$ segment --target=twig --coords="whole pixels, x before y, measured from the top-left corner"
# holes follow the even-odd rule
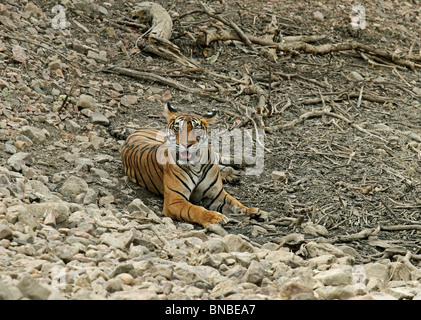
[[[227,104],[228,100],[212,94],[203,90],[195,88],[191,88],[171,79],[160,76],[152,73],[125,68],[111,66],[107,69],[101,71],[108,73],[114,73],[139,79],[146,81],[152,81],[156,82],[173,87],[181,91],[187,92],[210,98]]]
[[[380,226],[381,230],[386,231],[399,231],[410,230],[414,230],[421,231],[421,225],[394,225],[392,226]]]
[[[354,123],[350,120],[340,115],[324,109],[322,110],[314,110],[303,114],[296,119],[285,124],[284,124],[269,128],[274,131],[289,129],[302,122],[310,118],[319,117],[324,116],[324,115],[333,117],[341,120],[345,122],[349,125],[361,132],[370,136],[377,138],[383,142],[387,142],[387,140],[381,137],[371,133],[365,129]]]
[[[58,110],[57,109],[58,114],[66,105],[69,100],[69,96],[70,97],[72,93],[76,83],[78,83],[77,79],[76,81],[73,82],[70,89],[63,100],[62,104]]]
[[[203,3],[198,1],[196,1],[202,8],[205,13],[211,17],[220,21],[225,24],[229,26],[237,33],[240,38],[247,46],[251,47],[252,43],[249,39],[244,33],[238,26],[238,25],[234,23],[231,19],[228,19],[228,20],[213,13],[209,7]]]
[[[341,235],[336,238],[338,239],[334,239],[333,242],[350,242],[358,240],[366,239],[367,238],[377,230],[373,228],[374,229],[365,229],[355,234],[347,235]]]

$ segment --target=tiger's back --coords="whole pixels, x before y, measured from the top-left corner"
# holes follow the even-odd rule
[[[122,159],[125,172],[131,181],[156,194],[163,196],[164,192],[163,179],[163,166],[157,160],[157,153],[158,149],[165,140],[165,134],[161,131],[150,128],[143,128],[138,130],[137,130],[130,135],[122,146]]]

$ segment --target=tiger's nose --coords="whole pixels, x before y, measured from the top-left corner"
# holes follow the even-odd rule
[[[186,149],[187,149],[191,146],[193,145],[190,143],[183,143],[181,144],[183,148],[184,147]]]

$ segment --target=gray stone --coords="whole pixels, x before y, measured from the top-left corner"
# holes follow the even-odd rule
[[[87,57],[95,60],[100,62],[107,63],[108,59],[107,58],[104,54],[98,53],[94,51],[90,50],[88,50]]]
[[[346,285],[351,284],[352,280],[351,268],[334,268],[324,271],[322,271],[318,273],[314,276],[314,279],[317,280],[321,281],[325,286],[335,286]]]
[[[105,288],[107,291],[107,292],[111,293],[124,290],[123,289],[122,282],[121,280],[117,278],[113,278],[113,279],[108,280],[105,286]]]
[[[34,161],[34,160],[31,153],[23,152],[18,152],[9,157],[6,163],[10,166],[16,171],[21,171],[23,165],[32,165]]]
[[[264,269],[261,263],[255,260],[252,260],[244,276],[244,280],[248,282],[253,283],[257,285],[261,284],[264,277]]]
[[[36,144],[41,144],[44,142],[45,142],[47,136],[46,135],[45,131],[36,127],[30,126],[24,126],[23,128],[22,126],[23,134],[26,136],[33,142]]]
[[[4,15],[0,15],[0,23],[4,25],[4,26],[10,30],[15,30],[17,27],[10,18]]]
[[[65,126],[66,130],[75,135],[79,134],[80,133],[82,129],[80,125],[76,122],[70,119],[68,119],[65,124]]]
[[[70,176],[59,190],[60,193],[64,196],[74,199],[80,194],[82,193],[86,193],[89,188],[89,187],[85,180],[76,176]]]
[[[212,254],[220,253],[223,252],[227,252],[228,248],[226,244],[222,239],[218,238],[212,238],[202,243],[201,248],[201,252],[208,252]]]
[[[81,94],[79,98],[77,104],[77,106],[81,109],[88,109],[93,110],[93,111],[97,109],[97,105],[95,100],[94,97],[90,96],[91,95]]]
[[[156,292],[150,289],[141,289],[139,290],[127,291],[123,291],[117,292],[110,296],[111,299],[116,300],[158,300],[159,298]]]
[[[100,237],[101,242],[106,244],[109,246],[123,250],[126,250],[134,240],[134,235],[132,231],[126,231],[128,232],[121,233],[115,232],[102,234]]]
[[[0,240],[5,239],[10,239],[10,241],[13,237],[13,233],[9,226],[6,221],[6,223],[1,223],[0,226]]]
[[[45,218],[48,214],[52,214],[56,223],[59,227],[64,227],[68,223],[70,214],[70,210],[66,202],[43,202],[41,203],[34,203],[27,206],[27,210],[33,215],[39,218]]]
[[[43,285],[42,285],[35,280],[31,275],[27,274],[25,274],[22,278],[17,285],[17,286],[23,295],[28,298],[34,300],[46,300],[49,296],[51,294],[51,290]]]
[[[19,289],[12,285],[6,281],[3,281],[0,277],[0,300],[17,300],[22,298],[22,295]]]
[[[110,176],[108,172],[102,169],[95,168],[91,168],[90,171],[91,174],[95,176],[99,176],[97,177],[108,179]]]
[[[241,237],[242,236],[230,234],[223,237],[223,241],[225,242],[227,246],[228,252],[254,252],[254,249],[252,245]]]
[[[107,117],[101,113],[99,112],[93,112],[91,115],[91,120],[93,124],[98,124],[102,125],[107,126],[109,125],[109,121]]]
[[[134,278],[138,277],[137,276],[137,272],[133,264],[131,263],[124,263],[120,264],[114,269],[110,275],[110,278],[113,278],[121,274],[129,274]]]
[[[384,284],[389,278],[389,270],[388,266],[380,263],[374,262],[376,263],[369,263],[364,266],[366,276],[368,280],[375,279],[381,280]]]

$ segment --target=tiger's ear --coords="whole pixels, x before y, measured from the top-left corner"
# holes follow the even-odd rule
[[[173,108],[171,104],[169,103],[171,102],[167,102],[167,104],[165,106],[165,112],[164,114],[167,119],[170,119],[171,117],[175,117],[178,112],[175,108]]]
[[[207,123],[210,123],[216,118],[217,112],[218,114],[217,110],[213,109],[212,111],[207,113],[208,114],[203,115],[203,119],[205,119]]]

